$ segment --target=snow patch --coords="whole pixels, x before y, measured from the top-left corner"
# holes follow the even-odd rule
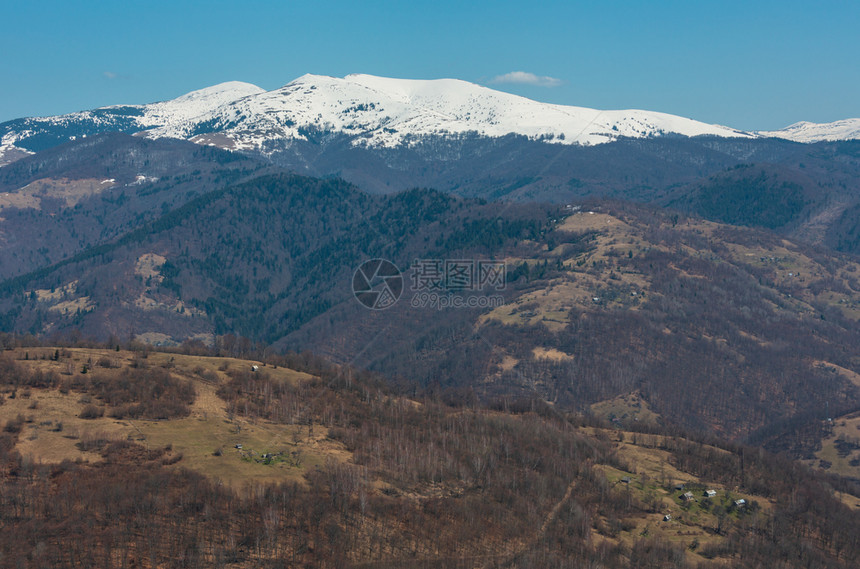
[[[141,174],[137,174],[134,182],[132,182],[127,185],[140,185],[144,183],[151,182],[153,183],[158,181],[160,178],[147,176]]]

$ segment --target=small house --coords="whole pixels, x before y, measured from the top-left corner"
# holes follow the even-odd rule
[[[675,485],[675,490],[677,491],[684,490],[685,486],[683,483],[679,483]]]
[[[690,492],[685,492],[681,497],[682,500],[687,501],[693,501],[694,499],[694,495]]]
[[[739,499],[735,501],[734,502],[734,506],[738,508],[741,508],[745,506],[746,504],[746,500],[744,499]]]
[[[671,515],[667,514],[663,517],[663,521],[666,522],[671,521],[672,519]]]
[[[717,493],[716,491],[712,489],[709,489],[705,491],[704,494],[707,498],[713,498],[715,497]]]
[[[631,477],[627,476],[623,476],[625,477],[621,478],[621,482],[625,484],[629,484],[631,481]]]
[[[251,366],[251,371],[254,372],[258,371],[259,367],[260,366],[256,365],[257,364]]]
[[[242,445],[243,444],[236,444],[235,447],[236,449],[241,450],[243,448]]]

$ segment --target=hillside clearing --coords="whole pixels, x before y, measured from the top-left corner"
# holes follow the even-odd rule
[[[348,460],[349,454],[337,443],[327,438],[328,430],[319,424],[285,425],[228,413],[225,402],[216,395],[217,386],[225,380],[228,369],[247,369],[260,364],[246,360],[161,353],[146,353],[79,348],[51,349],[30,348],[6,352],[20,363],[34,369],[61,374],[61,377],[81,376],[85,367],[92,373],[117,375],[123,369],[144,366],[169,370],[170,374],[192,383],[196,392],[189,416],[165,420],[110,418],[108,413],[93,419],[80,418],[84,408],[93,403],[105,407],[94,397],[74,391],[63,393],[59,389],[2,387],[6,402],[0,406],[0,421],[4,424],[21,416],[25,419],[17,447],[18,451],[34,463],[57,463],[63,460],[97,462],[102,459],[96,450],[81,450],[79,443],[97,440],[115,441],[130,440],[151,449],[170,448],[174,455],[182,457],[177,464],[237,487],[249,484],[294,481],[301,482],[305,472],[331,459],[341,462]],[[293,383],[312,379],[310,375],[285,368],[267,366],[265,371],[274,379]]]

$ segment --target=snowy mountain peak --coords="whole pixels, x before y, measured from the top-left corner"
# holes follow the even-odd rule
[[[243,98],[260,94],[265,92],[265,90],[252,84],[235,81],[230,81],[193,91],[174,99],[144,106],[144,117],[141,125],[148,127],[160,126],[181,121],[186,121],[210,112],[224,105]]]
[[[348,75],[344,78],[307,74],[276,90],[248,96],[228,103],[190,120],[172,121],[152,131],[149,135],[188,138],[204,143],[228,144],[237,149],[259,149],[272,139],[305,141],[307,132],[338,133],[353,137],[353,144],[374,147],[395,147],[428,136],[457,137],[467,135],[498,137],[514,134],[555,143],[590,145],[608,142],[623,137],[647,137],[671,134],[687,136],[710,135],[729,137],[750,137],[755,135],[667,114],[635,110],[607,111],[542,103],[456,79],[419,80],[386,78],[363,74]]]
[[[249,83],[237,81],[229,81],[223,83],[190,92],[170,101],[175,103],[205,102],[211,105],[217,104],[221,104],[247,96],[255,95],[266,91],[255,85]]]
[[[758,131],[759,136],[781,138],[804,143],[853,139],[860,139],[860,118],[851,118],[828,123],[815,123],[804,121],[799,122],[782,129],[774,131]]]
[[[231,81],[187,93],[175,99],[144,105],[117,105],[52,117],[36,117],[19,119],[0,124],[0,166],[26,155],[81,137],[107,132],[136,133],[167,125],[190,122],[203,115],[207,115],[219,108],[234,101],[264,93],[263,89],[248,83]]]
[[[427,80],[405,79],[388,78],[364,74],[349,74],[342,81],[362,86],[394,96],[399,95],[407,97],[424,97],[437,96],[441,94],[446,94],[454,97],[468,93],[483,92],[496,92],[487,88],[461,80],[448,78]]]

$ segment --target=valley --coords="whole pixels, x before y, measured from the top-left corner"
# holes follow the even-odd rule
[[[89,336],[111,340],[113,344],[142,340],[162,346],[211,345],[229,335],[244,336],[247,342],[312,352],[382,374],[404,391],[468,391],[486,403],[505,397],[536,397],[567,411],[582,412],[596,404],[636,393],[652,411],[670,423],[788,452],[809,461],[823,438],[827,408],[837,417],[860,409],[860,388],[853,379],[858,365],[851,348],[858,345],[860,266],[855,258],[757,229],[738,227],[622,202],[592,200],[573,205],[507,204],[459,199],[429,190],[414,190],[391,196],[373,196],[343,182],[284,175],[265,175],[192,198],[181,207],[107,245],[93,247],[71,259],[7,281],[0,288],[0,307],[5,328],[16,333],[72,339]],[[391,259],[409,280],[413,259],[497,259],[507,267],[503,290],[476,292],[477,296],[499,295],[502,302],[489,309],[419,309],[405,299],[383,312],[366,311],[352,296],[350,268],[372,257]]]

